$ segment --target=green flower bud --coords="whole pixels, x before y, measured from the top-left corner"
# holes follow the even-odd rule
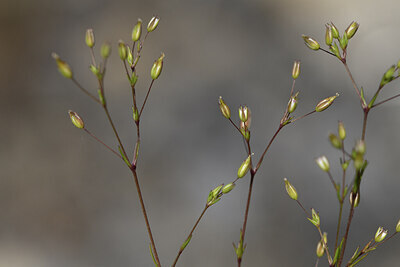
[[[292,70],[292,75],[293,79],[297,79],[299,77],[300,71],[300,62],[301,61],[298,60],[294,61],[294,62]]]
[[[334,134],[330,134],[329,137],[330,143],[331,141],[332,146],[338,149],[341,149],[342,145],[342,143],[340,139]]]
[[[399,220],[396,226],[396,232],[400,232],[400,220]]]
[[[224,194],[226,194],[233,190],[236,185],[234,184],[236,183],[230,183],[226,185],[222,188],[221,192]]]
[[[308,36],[304,35],[302,35],[302,37],[305,43],[310,49],[315,50],[319,50],[320,48],[320,46],[318,42],[312,38]]]
[[[318,242],[316,250],[316,254],[318,258],[321,258],[324,254],[324,250],[325,252],[323,242],[322,240]]]
[[[125,44],[121,39],[118,44],[119,55],[121,59],[122,60],[126,60],[127,58],[127,48]]]
[[[111,53],[111,47],[109,43],[104,43],[101,47],[101,56],[105,59],[109,57]]]
[[[138,109],[135,109],[135,107],[132,107],[133,114],[133,118],[135,122],[138,122],[139,118],[139,114]]]
[[[161,73],[163,65],[163,60],[165,56],[165,55],[163,52],[160,57],[155,61],[151,69],[151,76],[153,80],[156,80],[159,76]]]
[[[312,208],[312,219],[310,218],[307,219],[317,227],[321,226],[320,225],[320,218],[318,213]]]
[[[100,78],[101,76],[100,70],[95,66],[94,65],[90,65],[89,69],[90,69],[93,74],[97,77]]]
[[[333,37],[332,30],[329,24],[324,25],[326,26],[326,28],[325,41],[328,46],[332,46],[331,45],[333,41]]]
[[[230,109],[229,109],[228,105],[226,105],[222,98],[222,96],[220,96],[219,99],[219,106],[223,116],[228,119],[230,119],[231,114],[230,113]]]
[[[143,20],[139,19],[138,20],[132,31],[132,40],[135,42],[139,40],[141,36],[142,26],[142,21]]]
[[[328,108],[339,95],[338,93],[335,94],[337,95],[326,98],[318,103],[316,106],[315,110],[318,112],[324,111],[324,110]]]
[[[56,61],[57,66],[60,73],[66,78],[67,78],[71,79],[73,75],[72,71],[69,65],[64,61],[62,61],[56,53],[52,53],[52,56]]]
[[[345,50],[347,48],[348,42],[348,38],[346,33],[345,31],[342,37],[343,38],[340,38],[339,42],[342,49]]]
[[[328,172],[330,169],[330,165],[328,159],[327,160],[326,156],[322,156],[316,159],[317,166],[318,165],[323,171]]]
[[[133,55],[129,46],[126,47],[127,52],[127,56],[126,61],[127,59],[128,64],[132,66],[134,64],[133,59]]]
[[[85,38],[86,45],[90,48],[92,48],[93,47],[95,43],[94,34],[92,29],[87,29],[86,33]]]
[[[332,32],[333,38],[338,39],[339,37],[339,32],[335,25],[331,22],[331,24],[330,24]]]
[[[297,98],[298,92],[296,95],[290,98],[287,109],[289,113],[293,113],[297,107],[297,102],[298,104]]]
[[[350,205],[351,205],[355,208],[359,205],[360,201],[360,195],[359,193],[355,193],[351,192],[349,195],[349,199]]]
[[[391,80],[393,77],[396,67],[397,66],[393,65],[385,72],[384,77],[387,80]]]
[[[352,38],[358,29],[359,28],[359,24],[353,21],[347,28],[345,31],[346,35],[347,33],[347,38],[350,39]]]
[[[340,121],[339,120],[338,127],[338,134],[340,139],[343,140],[346,138],[346,133],[345,128],[342,122]]]
[[[241,107],[243,106],[240,106],[239,111],[239,117],[242,122],[246,122],[248,119],[248,110],[247,106]]]
[[[379,227],[375,235],[375,242],[379,243],[380,242],[384,240],[387,234],[387,230],[384,230],[383,227]]]
[[[357,154],[359,154],[364,155],[366,151],[366,149],[365,142],[362,140],[358,140],[356,143],[355,147],[354,149]]]
[[[287,179],[288,178],[284,178],[285,186],[287,193],[291,199],[292,198],[293,200],[297,200],[298,196],[297,192],[294,186],[292,185],[291,184]]]
[[[341,60],[342,59],[340,55],[339,49],[336,43],[337,42],[333,43],[334,44],[330,46],[330,50],[335,56]]]
[[[154,31],[158,25],[160,19],[156,16],[154,16],[150,21],[147,27],[147,31],[150,32]]]
[[[68,111],[71,121],[74,125],[75,126],[80,129],[83,129],[84,127],[84,123],[83,121],[77,113],[71,110]]]
[[[361,170],[363,168],[364,164],[364,159],[362,154],[357,153],[355,156],[354,161],[354,168],[357,170]]]
[[[251,155],[249,155],[243,162],[239,168],[237,172],[237,176],[238,178],[242,178],[246,175],[250,168],[251,159]]]
[[[213,198],[217,198],[219,196],[222,189],[223,185],[220,185],[216,187],[216,188],[211,191],[212,192]]]

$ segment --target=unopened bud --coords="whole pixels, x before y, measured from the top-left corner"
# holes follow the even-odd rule
[[[362,154],[357,153],[355,156],[354,161],[354,168],[357,170],[361,170],[364,166],[364,158]]]
[[[352,38],[358,29],[359,28],[359,24],[353,21],[347,28],[345,31],[346,35],[347,33],[347,38],[350,39]]]
[[[338,126],[338,134],[340,139],[343,140],[346,138],[346,131],[344,125],[341,121],[339,121]]]
[[[244,177],[246,175],[250,168],[251,159],[251,155],[249,155],[243,162],[239,168],[237,173],[237,177],[240,178]]]
[[[135,42],[139,40],[141,36],[142,26],[142,21],[143,20],[139,19],[138,20],[132,31],[132,40]]]
[[[318,242],[316,250],[316,254],[318,258],[322,257],[324,254],[324,247],[323,242],[322,240]]]
[[[385,79],[390,80],[392,77],[393,79],[393,77],[396,67],[395,65],[392,65],[385,73],[384,75]]]
[[[316,159],[317,166],[318,165],[323,171],[328,172],[330,169],[330,165],[328,159],[327,160],[326,156],[322,156]]]
[[[343,38],[340,38],[339,42],[342,49],[345,50],[347,48],[348,42],[348,38],[346,33],[345,31],[342,37]]]
[[[95,43],[94,34],[92,29],[87,29],[86,33],[85,38],[86,45],[90,48],[92,48],[93,47]]]
[[[312,219],[310,218],[307,219],[317,227],[321,226],[320,225],[320,218],[318,213],[312,208],[311,211],[312,215]]]
[[[362,140],[358,140],[356,143],[355,147],[354,149],[357,154],[359,154],[364,155],[366,151],[366,149],[365,142]]]
[[[330,26],[331,26],[332,33],[333,37],[334,38],[338,39],[339,37],[339,32],[335,25],[331,22]]]
[[[318,103],[316,106],[315,110],[318,112],[324,111],[324,110],[328,108],[339,95],[338,93],[335,94],[337,95],[326,98]]]
[[[289,113],[293,113],[297,107],[297,102],[298,104],[297,97],[298,92],[296,95],[290,98],[287,109]]]
[[[301,61],[298,60],[294,61],[292,72],[292,75],[293,79],[297,79],[299,77],[300,71],[300,62]]]
[[[126,60],[127,58],[127,49],[125,43],[121,40],[120,40],[118,45],[119,55],[121,59],[122,60]]]
[[[154,16],[150,21],[147,27],[147,31],[150,32],[154,31],[158,25],[160,19],[156,16]]]
[[[83,121],[77,113],[71,110],[68,111],[71,121],[74,125],[75,126],[80,129],[83,129],[84,127],[84,123]]]
[[[387,234],[387,230],[384,230],[383,227],[379,227],[375,235],[375,242],[379,243],[380,242],[384,240]]]
[[[330,46],[330,51],[337,57],[341,60],[341,58],[338,46],[337,46],[336,42],[334,43],[332,43],[334,44]]]
[[[165,55],[163,52],[160,57],[155,61],[151,69],[151,76],[153,80],[156,80],[159,76],[161,73],[163,65],[163,60],[165,56]]]
[[[399,220],[396,226],[396,232],[400,232],[400,220]]]
[[[105,59],[109,57],[111,53],[111,47],[109,43],[104,43],[101,47],[101,56]]]
[[[342,145],[342,143],[340,139],[334,134],[330,134],[329,137],[330,143],[331,141],[332,146],[338,149],[341,149]]]
[[[359,205],[360,201],[360,196],[359,192],[355,193],[351,192],[349,195],[349,201],[351,205],[355,208]]]
[[[126,49],[127,53],[127,57],[126,59],[128,63],[128,64],[132,66],[134,64],[133,59],[133,55],[131,50],[129,46],[127,46]]]
[[[234,183],[230,183],[226,185],[222,188],[221,192],[224,194],[226,194],[233,190],[236,185]]]
[[[305,43],[310,49],[315,50],[319,50],[320,48],[320,46],[318,42],[312,38],[308,36],[304,35],[302,35],[302,37]]]
[[[248,119],[248,110],[247,106],[240,106],[239,111],[239,117],[242,122],[246,122]]]
[[[57,54],[56,53],[52,53],[52,56],[56,61],[57,66],[60,73],[65,77],[71,79],[73,75],[72,71],[70,67],[65,61],[61,60]]]
[[[219,106],[223,116],[228,119],[230,119],[231,113],[230,115],[230,110],[228,106],[228,104],[227,106],[220,95],[219,100]]]
[[[325,41],[328,46],[331,46],[333,39],[332,29],[331,28],[329,24],[324,25],[326,26],[326,28]]]
[[[291,184],[287,179],[288,178],[284,178],[285,186],[287,192],[290,198],[294,199],[292,200],[297,200],[298,196],[297,192],[294,186],[292,185]]]

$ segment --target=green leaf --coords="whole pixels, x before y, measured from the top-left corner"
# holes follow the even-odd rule
[[[333,265],[335,265],[338,260],[341,253],[342,247],[343,246],[344,238],[343,238],[339,246],[339,248],[338,246],[335,252],[335,255],[333,261]]]
[[[128,159],[127,159],[120,146],[118,146],[118,147],[120,154],[122,157],[124,161],[128,166],[130,169],[131,167],[131,165]]]

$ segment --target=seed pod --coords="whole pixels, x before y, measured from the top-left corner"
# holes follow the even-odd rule
[[[296,95],[297,96],[297,93],[295,96],[291,97],[289,101],[287,109],[289,113],[293,113],[297,107],[297,103],[298,103],[297,99]]]
[[[160,19],[156,16],[154,16],[150,21],[147,27],[147,31],[150,32],[154,31],[158,25]]]
[[[292,198],[293,200],[297,200],[298,196],[297,192],[294,186],[292,185],[291,184],[287,179],[288,178],[284,178],[285,186],[287,193],[291,199]]]
[[[94,34],[92,29],[87,29],[85,36],[85,40],[86,44],[89,48],[92,48],[93,47],[95,43]]]
[[[293,79],[297,79],[299,77],[300,71],[300,62],[301,61],[298,60],[294,61],[294,62],[292,70],[292,75]]]
[[[231,114],[230,115],[230,110],[228,106],[228,104],[227,106],[220,95],[219,100],[219,106],[223,116],[228,119],[230,118]]]
[[[237,177],[239,178],[243,178],[246,175],[250,168],[251,159],[251,155],[249,155],[243,162],[239,168],[237,173]]]
[[[226,194],[233,190],[236,185],[234,183],[230,183],[226,185],[222,188],[221,192],[224,194]]]
[[[104,43],[101,47],[101,56],[105,59],[109,57],[111,53],[111,47],[109,43]]]
[[[337,95],[326,98],[318,103],[315,109],[318,113],[319,112],[323,111],[328,108],[339,95],[338,93],[335,94]]]
[[[83,121],[77,113],[71,110],[68,111],[71,121],[74,125],[75,126],[80,129],[83,129],[84,127],[84,123]]]
[[[332,146],[338,149],[341,149],[342,145],[342,143],[340,139],[334,134],[330,134],[329,137],[330,143],[331,141]]]
[[[343,140],[346,138],[346,131],[344,126],[342,122],[340,120],[338,123],[338,134],[340,139]]]
[[[159,76],[161,73],[163,65],[163,60],[165,56],[165,55],[163,52],[160,57],[155,61],[151,69],[151,76],[153,80],[156,80]]]
[[[142,26],[142,21],[143,20],[139,19],[138,20],[132,31],[132,40],[135,42],[139,40],[141,36]]]
[[[331,22],[331,24],[330,24],[332,32],[333,38],[338,39],[339,37],[339,32],[335,25]]]
[[[400,232],[400,220],[399,220],[396,226],[396,232]]]
[[[347,38],[350,39],[352,38],[358,29],[359,28],[359,24],[353,21],[347,28],[345,31],[346,35],[347,33]]]
[[[317,166],[318,165],[323,171],[328,172],[330,169],[330,165],[328,159],[327,160],[326,156],[322,156],[316,159]]]
[[[119,55],[121,59],[122,60],[126,60],[127,58],[127,49],[125,44],[121,39],[118,44]]]
[[[302,35],[302,37],[305,43],[310,49],[315,50],[319,50],[320,48],[320,46],[318,42],[312,38],[308,36],[304,35]]]
[[[239,111],[239,117],[241,121],[245,123],[248,119],[248,110],[247,106],[240,106]]]
[[[71,79],[73,75],[72,71],[70,67],[65,61],[61,60],[59,56],[55,53],[52,53],[52,57],[56,60],[56,62],[58,69],[61,74],[62,75],[66,78],[67,78]]]
[[[383,227],[379,227],[375,235],[375,242],[379,243],[380,242],[384,240],[387,234],[387,230],[384,230]]]
[[[331,46],[333,40],[333,36],[331,26],[328,24],[325,25],[326,27],[325,41],[328,46]]]
[[[323,242],[322,240],[318,242],[316,250],[316,254],[318,258],[321,258],[324,254],[324,247]]]

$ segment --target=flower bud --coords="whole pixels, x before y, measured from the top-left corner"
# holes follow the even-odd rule
[[[109,57],[111,53],[111,47],[109,43],[104,43],[101,47],[101,56],[105,59]]]
[[[357,154],[359,154],[364,155],[366,151],[365,142],[362,140],[358,140],[356,143],[355,147],[354,149]]]
[[[224,194],[226,194],[233,190],[236,185],[234,183],[230,183],[226,185],[222,188],[221,192]]]
[[[310,218],[307,219],[317,227],[321,226],[320,225],[320,218],[318,213],[312,208],[311,211],[312,215],[312,219]]]
[[[315,50],[319,50],[320,46],[318,42],[312,38],[308,36],[304,35],[302,35],[302,37],[305,43],[310,49]]]
[[[329,137],[330,143],[331,141],[332,146],[338,149],[341,149],[342,145],[342,143],[340,139],[334,134],[330,134]]]
[[[125,44],[121,39],[118,44],[119,55],[121,59],[122,60],[126,60],[127,56],[127,49]]]
[[[126,61],[127,59],[128,64],[132,66],[134,64],[133,55],[131,50],[129,46],[126,46],[127,56]]]
[[[138,20],[132,31],[132,40],[135,42],[139,40],[141,36],[142,26],[142,21],[143,20],[139,19]]]
[[[223,116],[228,119],[230,119],[231,114],[230,113],[230,109],[229,109],[228,105],[226,105],[222,98],[222,96],[220,96],[219,99],[219,106]]]
[[[350,205],[351,205],[355,208],[359,205],[360,201],[360,195],[359,193],[355,193],[351,192],[349,195],[349,199]]]
[[[323,171],[328,172],[330,169],[330,165],[328,159],[327,160],[326,156],[322,156],[316,159],[317,166],[318,165]]]
[[[154,31],[158,25],[160,19],[156,16],[154,16],[150,21],[147,27],[147,31],[150,32]]]
[[[292,75],[293,79],[297,79],[299,77],[300,71],[300,62],[301,61],[298,60],[294,61],[294,62],[292,70]]]
[[[163,60],[165,56],[165,55],[163,52],[160,57],[155,61],[151,69],[151,76],[153,80],[156,80],[159,76],[161,73],[163,65]]]
[[[342,59],[340,55],[339,49],[336,43],[337,42],[333,43],[334,44],[330,46],[330,50],[335,56],[341,60]]]
[[[68,111],[71,121],[74,125],[75,126],[80,129],[83,129],[84,127],[84,123],[83,121],[77,113],[71,110]]]
[[[338,127],[338,134],[340,139],[343,140],[346,138],[346,133],[345,128],[342,122],[340,121],[339,120]]]
[[[324,247],[323,242],[322,240],[318,242],[316,250],[316,254],[318,258],[322,257],[324,254]]]
[[[352,38],[358,29],[359,28],[359,24],[353,21],[347,28],[345,31],[346,35],[347,33],[347,38],[350,39]]]
[[[345,50],[347,48],[348,42],[348,38],[346,33],[345,31],[342,37],[343,38],[340,38],[339,42],[342,49]]]
[[[298,92],[296,95],[290,98],[287,109],[289,113],[293,113],[297,107],[297,102],[298,104],[297,97]]]
[[[56,53],[52,53],[52,56],[56,61],[57,66],[60,73],[66,78],[67,78],[71,79],[73,75],[72,71],[69,65],[64,61],[62,61]]]
[[[399,220],[396,226],[396,232],[400,232],[400,220]]]
[[[395,71],[396,67],[397,66],[393,65],[385,72],[384,77],[387,81],[388,80],[392,79]]]
[[[332,29],[331,28],[329,24],[324,25],[326,26],[326,28],[325,41],[328,46],[331,46],[333,39]]]
[[[339,95],[338,93],[335,94],[337,95],[326,98],[318,103],[315,109],[318,113],[319,112],[323,111],[328,108]]]
[[[335,25],[331,22],[330,26],[331,26],[332,33],[333,37],[334,38],[338,39],[339,37],[339,32]]]
[[[362,154],[357,153],[355,156],[354,161],[354,168],[357,170],[361,170],[364,166],[364,159]]]
[[[241,107],[243,106],[240,106],[239,111],[239,117],[242,122],[246,122],[248,119],[248,110],[247,106]]]
[[[294,186],[290,184],[290,182],[286,179],[288,178],[284,178],[285,186],[287,192],[290,198],[294,199],[292,200],[297,200],[298,196],[297,192]]]
[[[384,240],[387,234],[387,230],[384,230],[383,227],[379,227],[375,235],[375,242],[379,243],[380,242]]]
[[[251,159],[251,155],[249,155],[243,162],[239,168],[237,173],[237,177],[240,178],[244,177],[246,175],[250,168]]]
[[[92,29],[87,29],[86,33],[85,38],[86,45],[90,48],[92,48],[93,47],[95,43],[94,34]]]

